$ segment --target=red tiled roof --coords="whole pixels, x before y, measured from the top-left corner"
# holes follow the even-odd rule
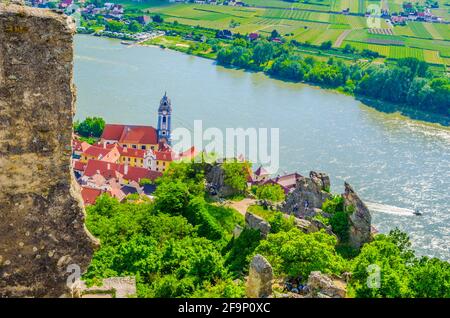
[[[114,178],[118,176],[117,173],[119,168],[119,164],[106,162],[105,161],[95,160],[88,160],[88,162],[86,166],[84,175],[88,177],[90,177],[98,173],[105,177],[107,179]]]
[[[149,126],[126,125],[114,124],[106,124],[103,132],[101,138],[107,140],[114,140],[120,143],[135,144],[157,144],[158,142],[156,128]]]
[[[119,141],[120,138],[124,129],[125,125],[113,124],[106,124],[103,131],[101,138],[103,139],[110,140],[114,140]]]
[[[162,176],[162,172],[153,171],[145,168],[128,166],[128,170],[126,174],[124,172],[125,166],[123,165],[119,165],[120,172],[124,174],[124,177],[126,180],[139,182],[142,179],[147,179],[154,180]]]
[[[102,190],[86,187],[82,187],[81,192],[84,204],[87,205],[94,204],[98,196],[99,196],[102,194]]]
[[[116,147],[108,147],[90,146],[90,147],[86,149],[83,153],[85,155],[92,156],[97,159],[110,162],[117,162],[120,156],[119,151]]]
[[[156,159],[156,160],[165,161],[173,161],[176,156],[172,151],[155,151]]]
[[[127,147],[123,147],[117,146],[117,148],[121,156],[134,157],[140,158],[144,158],[145,154],[146,154],[146,150],[131,148]]]
[[[73,160],[73,169],[79,171],[84,171],[86,167],[86,165],[85,164],[78,160]]]
[[[89,177],[99,173],[107,179],[113,178],[117,178],[120,174],[124,179],[138,182],[144,178],[154,180],[162,175],[162,172],[152,171],[146,168],[128,166],[125,169],[125,165],[121,164],[110,163],[102,161],[96,160],[89,160],[86,167],[84,175]]]
[[[90,156],[94,156],[95,158],[99,158],[99,156],[101,156],[103,157],[107,155],[111,150],[111,149],[104,148],[95,146],[91,146],[82,153]]]

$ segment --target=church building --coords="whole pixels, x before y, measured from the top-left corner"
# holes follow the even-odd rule
[[[171,119],[172,109],[171,102],[166,93],[163,95],[158,110],[158,121],[157,128],[150,126],[134,125],[112,124],[106,124],[104,130],[100,139],[100,143],[107,145],[116,143],[125,148],[131,148],[135,149],[148,150],[150,149],[154,151],[158,150],[166,144],[170,146],[171,144]]]

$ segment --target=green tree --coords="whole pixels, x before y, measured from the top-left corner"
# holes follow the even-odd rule
[[[141,24],[138,21],[134,20],[128,25],[128,30],[131,32],[142,32],[143,28]]]
[[[412,268],[411,273],[411,277],[409,287],[411,290],[414,297],[427,298],[450,298],[450,265],[447,261],[442,261],[436,258],[421,257]]]
[[[261,200],[268,201],[272,203],[276,203],[279,202],[284,201],[285,197],[285,195],[284,191],[279,184],[266,184],[265,185],[259,186],[256,191],[256,196]]]
[[[163,17],[161,15],[157,14],[153,16],[152,17],[152,21],[156,23],[163,23],[164,21]]]
[[[185,211],[188,205],[191,198],[187,185],[179,180],[168,182],[159,182],[156,190],[154,194],[156,198],[155,201],[155,207],[156,211],[169,213],[172,215],[182,215]]]
[[[250,64],[251,60],[252,54],[251,50],[241,46],[234,46],[231,53],[232,60],[232,64],[239,67],[246,67]]]
[[[97,117],[88,117],[83,121],[81,123],[77,122],[74,124],[74,128],[75,132],[84,137],[100,137],[103,132],[105,126],[105,122],[103,118]]]
[[[119,21],[111,20],[106,22],[106,29],[107,31],[116,32],[121,32],[125,27],[126,26],[125,23]]]
[[[273,30],[272,31],[270,37],[272,39],[278,38],[280,37],[280,33],[275,29]]]
[[[226,65],[230,65],[232,62],[233,58],[232,54],[232,50],[228,47],[224,48],[219,49],[217,56],[217,61],[219,64]]]
[[[352,262],[352,277],[349,286],[354,296],[366,298],[395,298],[408,297],[412,296],[409,287],[409,280],[408,269],[398,246],[388,239],[383,235],[377,235],[374,241],[363,246],[360,253]]]
[[[290,277],[301,277],[305,282],[311,271],[319,271],[329,274],[338,274],[342,271],[344,263],[342,258],[335,252],[336,239],[322,231],[309,234],[305,234],[296,227],[287,232],[283,231],[275,234],[269,234],[267,240],[262,241],[255,252],[265,256],[272,266],[277,275],[287,275]]]
[[[326,50],[332,49],[331,48],[332,46],[332,42],[330,41],[324,41],[326,42],[322,42],[320,46],[321,49]]]
[[[267,62],[272,59],[274,52],[274,51],[273,47],[271,43],[265,40],[261,40],[256,44],[253,50],[253,59],[256,64],[259,65],[263,64]]]
[[[230,187],[242,193],[247,189],[247,180],[249,165],[247,162],[227,161],[222,164],[222,168],[224,172],[224,183]]]

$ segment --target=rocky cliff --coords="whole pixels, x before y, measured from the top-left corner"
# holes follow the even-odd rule
[[[349,184],[345,182],[345,191],[343,195],[344,199],[344,207],[346,210],[350,209],[352,213],[349,218],[350,225],[349,232],[349,244],[355,248],[359,248],[365,243],[369,242],[371,239],[371,216],[369,211],[367,207],[364,203]]]
[[[74,23],[66,17],[44,10],[14,5],[0,5],[0,217],[0,297],[11,296],[59,296],[67,291],[67,280],[70,274],[77,275],[77,268],[85,269],[91,258],[95,242],[85,230],[83,209],[70,168],[72,121],[75,96],[72,80],[73,40]]]
[[[325,174],[312,171],[310,173],[310,177],[302,177],[298,180],[295,188],[287,197],[281,211],[283,211],[301,218],[307,218],[312,217],[321,212],[315,209],[321,209],[326,199],[332,197],[329,192],[330,186],[330,178]]]

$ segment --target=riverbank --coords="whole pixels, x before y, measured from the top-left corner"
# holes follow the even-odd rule
[[[231,65],[221,65],[221,66],[248,72],[260,72],[271,78],[286,82],[301,83],[351,96],[360,101],[366,105],[384,113],[391,114],[397,113],[407,118],[427,123],[436,124],[444,128],[450,128],[450,117],[439,114],[423,111],[409,107],[407,105],[388,102],[347,91],[341,87],[335,88],[306,81],[298,81],[288,80],[279,76],[270,75],[266,70],[255,70],[247,68],[238,67]],[[136,44],[144,46],[149,46],[158,47],[162,49],[167,49],[187,54],[193,56],[214,60],[220,65],[217,61],[217,54],[212,54],[211,51],[202,51],[190,50],[189,41],[185,41],[180,44],[173,40],[165,42],[170,45],[158,44],[149,44],[150,41],[144,41]],[[166,37],[161,37],[158,39],[165,38]]]

